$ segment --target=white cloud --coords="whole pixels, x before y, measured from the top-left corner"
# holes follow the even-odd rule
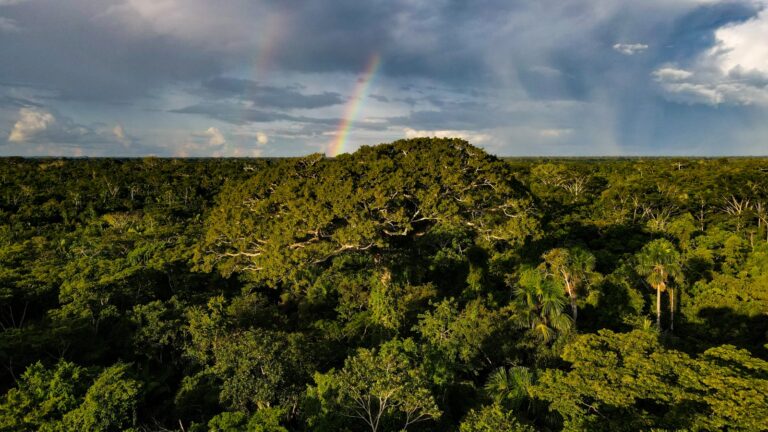
[[[8,138],[8,142],[22,142],[26,141],[33,136],[44,131],[56,122],[55,117],[50,113],[46,111],[27,108],[21,108],[19,112],[19,120],[15,123],[11,132]]]
[[[129,136],[122,125],[123,124],[118,124],[113,127],[112,132],[116,140],[124,146],[129,147],[135,141],[133,137]]]
[[[735,81],[726,76],[712,77],[692,76],[690,80],[669,80],[657,75],[657,81],[666,93],[667,98],[673,101],[690,104],[705,104],[714,106],[722,104],[737,105],[753,105],[768,106],[768,86],[756,86],[751,83]]]
[[[126,135],[122,125],[118,124],[112,129],[113,133],[118,140],[122,141],[126,139]]]
[[[564,136],[569,135],[573,133],[573,129],[567,128],[552,128],[550,129],[543,129],[539,130],[539,136],[547,138],[560,138]]]
[[[613,45],[613,49],[622,54],[631,56],[643,52],[649,48],[648,44],[634,43],[630,44],[622,43],[617,43]]]
[[[463,139],[473,144],[481,144],[492,139],[491,135],[479,133],[473,131],[461,130],[417,130],[410,128],[404,128],[405,138],[427,137],[448,138],[458,138]]]
[[[227,141],[220,129],[212,126],[202,132],[196,132],[186,136],[185,141],[177,147],[175,155],[180,157],[199,156],[213,156],[215,157],[222,156],[227,149]]]
[[[653,72],[654,77],[659,81],[670,82],[674,82],[683,81],[691,77],[693,73],[686,70],[676,68],[672,67],[663,67]]]
[[[244,146],[253,145],[255,140],[255,145],[259,147],[267,145],[270,141],[269,135],[265,132],[257,130],[254,130],[248,126],[240,126],[230,133],[233,138],[231,141],[238,145]]]
[[[670,100],[683,103],[717,105],[723,104],[768,106],[768,9],[763,9],[753,18],[744,22],[726,25],[715,31],[715,46],[705,52],[686,68],[682,69],[674,65],[666,65],[653,72],[654,78]]]
[[[214,127],[210,127],[204,132],[209,138],[208,145],[218,147],[225,144],[226,140],[222,132],[218,128]]]
[[[149,153],[149,148],[141,146],[140,142],[125,131],[120,124],[113,127],[100,123],[83,124],[51,108],[35,107],[24,107],[19,110],[10,132],[7,137],[7,145],[0,146],[0,152],[5,155],[19,155],[23,156],[46,155],[74,156],[85,154],[93,156],[122,155],[136,155]]]
[[[270,141],[268,134],[260,131],[237,129],[224,131],[212,126],[204,131],[190,134],[183,130],[177,130],[182,141],[170,145],[174,155],[178,157],[260,157]]]
[[[709,55],[715,58],[723,74],[727,74],[736,68],[740,68],[746,71],[757,71],[763,73],[768,73],[768,9],[764,9],[755,17],[745,22],[726,26],[717,30],[715,36],[717,43]]]
[[[724,97],[715,85],[698,84],[686,82],[674,81],[666,81],[662,78],[656,78],[662,87],[667,93],[668,99],[677,102],[689,104],[697,104],[718,105],[724,101]]]

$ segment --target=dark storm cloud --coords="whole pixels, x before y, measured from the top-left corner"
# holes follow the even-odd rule
[[[482,17],[491,12],[478,2],[477,8],[468,9],[452,7],[458,2],[420,2],[382,1],[362,2],[354,0],[335,1],[333,8],[322,2],[303,2],[294,16],[293,37],[283,42],[278,50],[278,60],[288,68],[310,72],[325,71],[356,71],[362,69],[372,54],[378,53],[385,59],[383,69],[387,75],[406,78],[420,76],[464,85],[489,78],[483,60],[482,39],[476,39],[491,22],[482,22]],[[502,15],[511,2],[499,2],[492,6]],[[469,33],[479,29],[477,36]]]
[[[40,104],[28,99],[24,98],[16,97],[8,95],[0,94],[0,107],[7,108],[17,108],[41,106]]]
[[[250,58],[261,43],[252,28],[263,30],[268,23],[261,21],[256,13],[266,9],[286,17],[271,49],[277,68],[308,72],[335,71],[358,72],[375,51],[387,57],[386,72],[395,75],[417,75],[458,80],[479,76],[480,54],[466,37],[448,29],[456,25],[451,20],[470,18],[468,10],[451,12],[451,8],[439,7],[437,11],[425,4],[414,8],[400,2],[337,1],[333,3],[305,1],[281,2],[257,8],[240,1],[224,3],[184,2],[163,2],[186,10],[176,22],[167,17],[151,15],[166,12],[152,7],[151,2],[107,0],[100,2],[40,0],[3,7],[1,15],[17,24],[20,30],[4,35],[0,47],[0,77],[6,80],[21,80],[55,88],[61,98],[91,100],[121,100],[150,95],[152,90],[166,84],[209,78]],[[184,26],[195,26],[207,15],[228,18],[232,27],[179,30]],[[325,94],[322,101],[302,101],[297,103],[332,103],[337,95]],[[419,39],[432,41],[419,47]]]
[[[98,101],[119,101],[150,95],[150,91],[164,84],[210,76],[220,71],[226,62],[213,53],[203,51],[168,35],[126,28],[107,12],[122,2],[111,0],[95,2],[80,0],[65,1],[39,0],[2,8],[2,13],[11,16],[19,27],[19,31],[3,35],[0,45],[0,78],[6,81],[19,81],[55,90],[59,98]]]
[[[313,109],[341,104],[345,102],[344,98],[339,94],[334,92],[325,92],[318,94],[305,94],[300,92],[298,88],[266,86],[250,80],[222,77],[217,77],[203,82],[203,88],[211,95],[215,97],[234,97],[252,102],[259,107],[267,107],[281,109]]]
[[[92,112],[109,104],[116,117],[154,112],[188,128],[192,120],[198,133],[215,125],[222,128],[281,124],[286,127],[282,135],[328,133],[338,125],[341,107],[351,97],[334,80],[347,73],[352,83],[375,53],[382,58],[370,99],[379,107],[354,123],[357,129],[395,133],[403,129],[484,131],[493,134],[497,147],[513,154],[519,128],[527,128],[525,140],[542,135],[546,146],[556,138],[564,146],[580,146],[587,154],[592,140],[610,142],[613,148],[641,146],[651,152],[658,151],[676,127],[662,113],[685,109],[688,118],[712,118],[720,115],[706,104],[763,102],[754,90],[766,86],[763,70],[735,69],[717,75],[717,58],[702,66],[700,60],[716,45],[715,30],[755,18],[765,1],[653,0],[583,0],[563,1],[479,0],[471,3],[451,0],[376,0],[290,1],[124,0],[40,0],[0,3],[0,16],[5,24],[0,34],[0,82],[25,83],[19,87],[41,91],[0,91],[0,128],[10,131],[21,107],[57,110],[74,118],[83,118],[74,111],[85,107]],[[690,73],[688,80],[665,81],[657,72],[663,68]],[[741,123],[706,122],[736,133]],[[285,85],[311,76],[305,87]],[[758,108],[744,108],[753,120]],[[58,140],[76,141],[77,133]],[[741,87],[733,89],[728,80],[738,81]],[[80,140],[95,143],[86,132]],[[250,69],[269,72],[251,75]],[[492,132],[504,128],[513,132]]]
[[[726,25],[745,21],[755,16],[759,9],[758,4],[750,2],[729,1],[721,3],[707,4],[692,10],[676,19],[672,26],[671,31],[660,40],[665,61],[684,61],[689,60],[712,46],[715,42],[713,30]]]
[[[113,100],[151,95],[151,90],[165,84],[210,78],[251,59],[254,51],[268,50],[275,68],[303,72],[359,72],[374,52],[383,56],[383,73],[392,77],[423,77],[464,87],[497,85],[512,71],[531,95],[552,98],[584,98],[597,80],[594,74],[622,65],[606,51],[629,35],[654,49],[669,44],[707,44],[715,27],[753,15],[754,8],[741,3],[696,8],[676,18],[670,15],[678,8],[659,1],[622,4],[605,0],[577,1],[564,4],[550,0],[539,2],[484,0],[467,5],[453,1],[380,1],[336,0],[332,2],[301,1],[252,3],[241,1],[219,3],[196,0],[161,2],[165,9],[150,1],[66,1],[40,0],[3,8],[3,15],[19,24],[20,31],[5,35],[0,47],[0,57],[13,60],[0,62],[0,77],[11,80],[24,80],[55,87],[63,98]],[[321,106],[341,102],[338,94],[303,95],[283,89],[227,78],[207,80],[209,87],[225,91],[252,91],[272,106],[282,102],[284,108]],[[565,72],[558,76],[537,73],[535,67],[547,67]],[[669,35],[668,40],[658,40],[658,34]],[[264,43],[259,37],[272,39]]]
[[[281,121],[297,121],[299,117],[279,112],[272,112],[249,108],[237,103],[204,103],[173,110],[169,112],[181,114],[197,114],[233,124],[244,124],[253,122],[262,123]]]
[[[332,130],[336,128],[342,120],[338,118],[313,117],[289,114],[279,111],[269,111],[246,107],[239,103],[227,102],[217,102],[213,103],[203,103],[169,111],[170,113],[199,115],[235,125],[242,125],[252,123],[290,122],[302,127],[314,126],[319,127],[324,131]],[[377,123],[358,123],[359,128],[370,130],[382,130],[394,122],[389,119],[384,119]]]

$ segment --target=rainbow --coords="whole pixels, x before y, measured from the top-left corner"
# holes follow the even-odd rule
[[[334,138],[329,144],[326,153],[329,156],[334,157],[344,152],[348,136],[353,122],[357,116],[359,111],[366,96],[371,83],[380,65],[380,56],[377,54],[373,54],[370,59],[362,75],[358,80],[351,98],[345,108],[344,114],[337,128]]]
[[[274,51],[282,35],[281,30],[284,26],[285,17],[281,14],[275,14],[268,17],[265,25],[260,33],[261,37],[258,44],[258,52],[254,66],[254,81],[266,81],[268,73],[272,65]]]
[[[257,51],[253,61],[250,67],[250,74],[247,78],[247,84],[244,90],[244,98],[258,103],[260,102],[256,96],[255,88],[261,85],[268,85],[269,81],[269,73],[272,67],[273,60],[275,49],[279,42],[282,36],[281,31],[284,25],[285,17],[281,14],[273,14],[268,16],[264,20],[264,24],[259,33],[259,39],[256,47]],[[247,117],[248,108],[244,106],[240,108],[243,125],[250,122]]]

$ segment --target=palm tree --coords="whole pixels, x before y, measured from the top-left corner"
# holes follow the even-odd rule
[[[546,253],[541,257],[545,260],[545,264],[554,275],[561,280],[570,300],[571,309],[571,313],[574,323],[577,321],[578,311],[576,300],[578,293],[594,274],[595,256],[583,248],[575,247],[570,249],[556,248]]]
[[[679,284],[682,280],[682,272],[680,255],[672,243],[664,239],[657,239],[645,245],[637,255],[636,271],[643,276],[650,286],[656,290],[657,296],[656,308],[657,320],[657,328],[661,331],[661,293],[668,290],[670,301],[670,330],[674,330],[674,318],[675,304],[674,287],[669,284],[674,280]]]
[[[519,325],[524,328],[528,328],[545,342],[549,342],[559,334],[569,333],[573,323],[572,318],[562,312],[566,303],[562,287],[555,280],[544,273],[540,269],[526,268],[520,272],[515,293],[516,297],[516,306]]]
[[[501,367],[491,372],[484,387],[485,395],[496,404],[514,412],[516,417],[535,421],[545,426],[542,430],[556,430],[560,420],[559,415],[554,412],[549,411],[549,404],[535,398],[530,394],[538,380],[538,375],[535,369],[522,366],[514,366],[509,368]]]
[[[493,371],[489,376],[484,388],[487,395],[495,402],[514,410],[518,410],[524,402],[529,400],[529,390],[534,384],[535,378],[533,373],[529,368],[521,366],[516,366],[509,368],[501,367]]]

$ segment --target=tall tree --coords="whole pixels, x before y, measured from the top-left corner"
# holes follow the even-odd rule
[[[518,246],[535,231],[536,221],[532,214],[530,194],[516,178],[509,165],[462,140],[454,139],[412,139],[374,147],[365,147],[352,154],[329,160],[317,155],[282,163],[260,170],[249,181],[233,184],[220,195],[218,205],[207,220],[205,237],[197,254],[205,269],[215,266],[223,273],[242,272],[274,286],[282,281],[297,281],[335,257],[344,254],[371,254],[385,276],[392,258],[410,250],[416,239],[442,229],[456,229],[470,233],[476,241],[506,247]]]
[[[543,255],[546,266],[553,275],[561,280],[570,299],[571,313],[574,323],[577,321],[578,312],[577,301],[578,294],[589,282],[590,278],[594,276],[595,258],[589,251],[579,247],[574,247],[569,249],[561,248],[552,249]]]
[[[664,239],[657,239],[645,245],[637,255],[636,271],[643,276],[650,286],[656,290],[657,298],[656,302],[657,328],[661,331],[661,298],[662,292],[668,291],[670,307],[670,330],[674,330],[674,321],[675,301],[673,281],[680,283],[683,277],[680,254],[672,243]]]

